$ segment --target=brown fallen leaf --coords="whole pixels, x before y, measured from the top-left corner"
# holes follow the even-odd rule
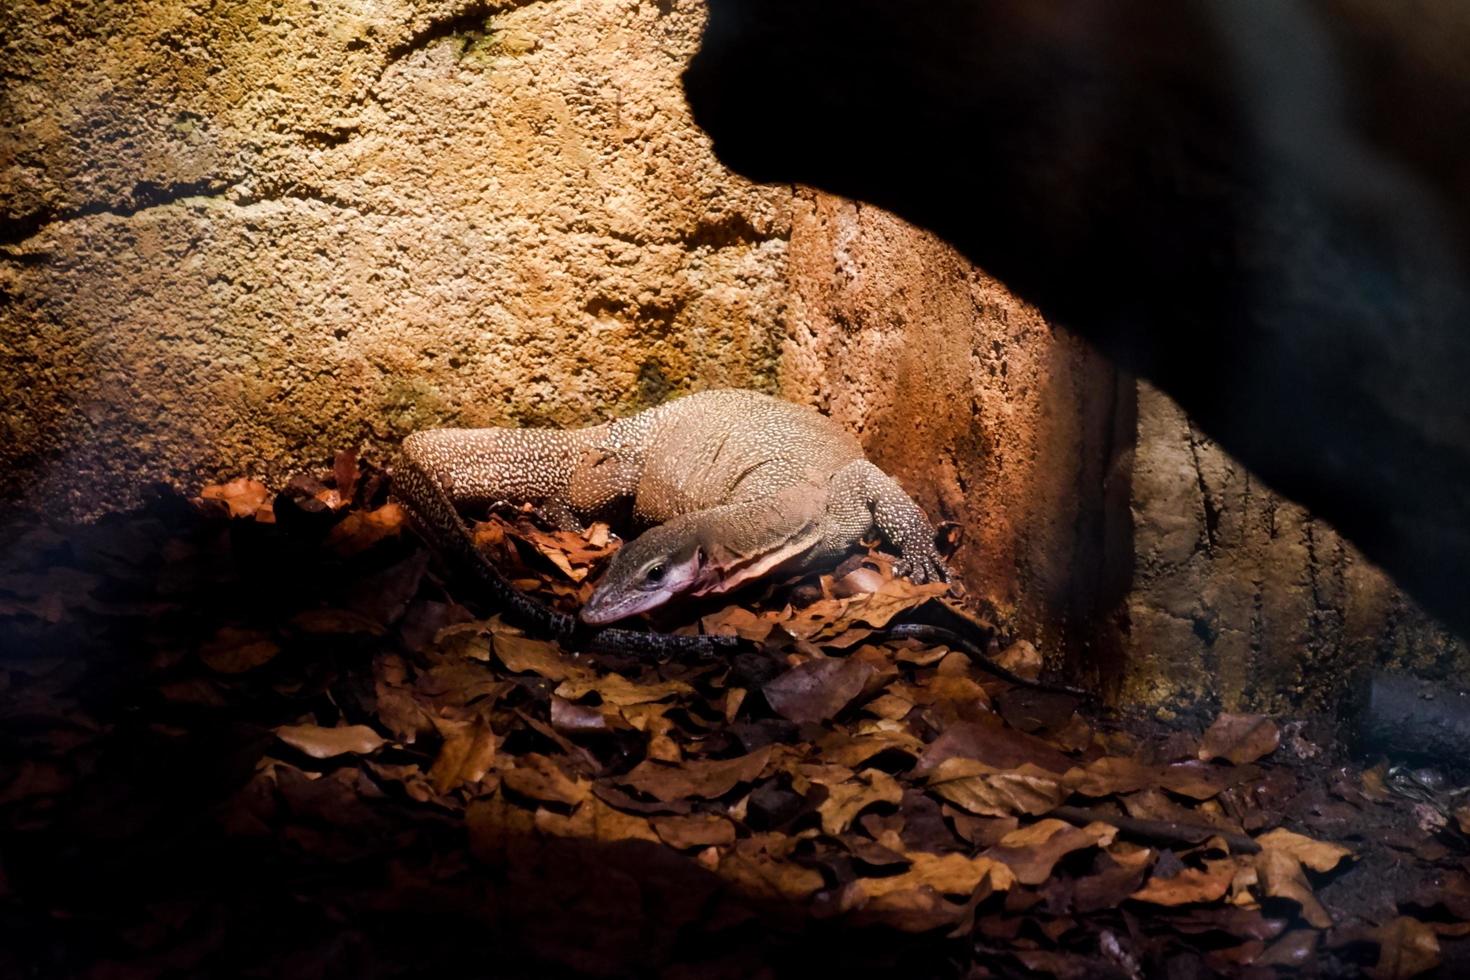
[[[439,793],[446,793],[463,785],[479,782],[494,764],[496,753],[500,740],[491,730],[487,721],[482,718],[464,721],[436,718],[434,723],[445,740],[428,774],[430,780]]]
[[[1343,859],[1355,857],[1353,851],[1346,847],[1316,840],[1282,828],[1278,828],[1254,838],[1264,849],[1285,851],[1305,866],[1319,872],[1327,872],[1336,867]]]
[[[1067,794],[1056,775],[1028,763],[1012,770],[999,770],[976,760],[956,757],[945,760],[927,776],[930,790],[972,814],[997,817],[1021,814],[1036,816],[1046,813],[1060,804]]]
[[[607,703],[619,706],[632,706],[661,701],[691,692],[692,688],[682,680],[659,680],[646,682],[630,679],[614,672],[598,676],[590,672],[566,678],[555,690],[556,695],[570,701],[578,700],[594,691]]]
[[[747,895],[791,901],[805,901],[826,885],[825,880],[820,872],[784,859],[783,855],[769,853],[758,839],[745,839],[739,841],[718,859],[718,874]]]
[[[1260,771],[1258,767],[1243,765],[1231,767],[1222,767],[1199,761],[1188,761],[1162,767],[1158,776],[1158,784],[1171,792],[1197,800],[1207,800],[1219,795],[1225,789],[1256,777]]]
[[[1157,767],[1149,766],[1129,757],[1103,756],[1081,767],[1071,769],[1065,774],[1063,782],[1071,791],[1094,798],[1134,792],[1151,785],[1158,777]]]
[[[978,761],[997,769],[1014,769],[1026,764],[1059,775],[1074,769],[1074,761],[1044,740],[1005,726],[992,716],[988,722],[961,721],[950,726],[929,745],[920,760],[918,768],[921,772],[931,770],[947,760],[958,757]]]
[[[851,659],[828,658],[806,661],[792,668],[766,684],[762,689],[768,703],[781,716],[798,723],[824,721],[833,717],[858,695],[874,672],[870,665]]]
[[[758,614],[744,607],[732,605],[702,618],[701,623],[703,632],[710,635],[734,635],[758,643],[764,642],[776,625],[775,617]]]
[[[986,856],[972,857],[957,853],[939,855],[918,851],[906,854],[911,863],[908,870],[900,874],[877,878],[859,878],[865,894],[870,898],[927,886],[937,893],[969,897],[982,883],[988,883],[991,889],[998,891],[1009,889],[1016,879],[1009,867],[1002,862]]]
[[[1263,849],[1260,853],[1252,856],[1262,890],[1268,897],[1288,899],[1300,906],[1302,917],[1310,924],[1319,929],[1330,928],[1333,923],[1332,917],[1315,897],[1302,869],[1301,862],[1287,850]]]
[[[553,727],[562,732],[569,733],[604,732],[608,730],[607,719],[599,708],[575,704],[553,694],[550,701],[550,720]]]
[[[591,672],[589,667],[574,660],[557,645],[548,641],[534,639],[507,632],[495,632],[492,639],[492,645],[496,656],[507,669],[515,673],[534,673],[553,681],[561,681],[589,676]]]
[[[1280,743],[1280,731],[1271,719],[1263,715],[1221,713],[1202,738],[1197,757],[1203,761],[1225,759],[1238,765],[1254,762],[1274,751]]]
[[[646,760],[620,779],[622,783],[664,802],[691,797],[710,799],[724,795],[740,783],[753,781],[761,774],[771,754],[771,746],[765,746],[746,755],[724,760],[691,760],[675,765]]]
[[[326,540],[327,546],[340,555],[348,557],[364,552],[380,542],[397,536],[403,531],[407,515],[399,504],[391,502],[371,511],[353,511],[331,529]]]
[[[207,500],[220,500],[228,506],[231,518],[251,518],[263,513],[268,515],[270,510],[268,503],[270,496],[268,489],[260,482],[242,477],[222,485],[205,486],[200,492],[200,497]]]
[[[1042,657],[1033,644],[1025,640],[1020,640],[1000,651],[994,659],[998,665],[1027,680],[1037,680],[1040,676],[1044,663]]]
[[[1203,868],[1186,867],[1180,868],[1175,861],[1176,872],[1168,876],[1156,872],[1146,881],[1145,886],[1129,896],[1135,900],[1169,906],[1216,901],[1226,894],[1235,875],[1236,865],[1233,860],[1206,861]]]
[[[313,758],[325,759],[347,754],[371,754],[387,743],[367,725],[357,725],[329,728],[311,724],[298,725],[283,725],[274,730],[280,740]]]
[[[1440,947],[1436,933],[1426,924],[1410,917],[1400,916],[1371,931],[1370,935],[1380,943],[1378,962],[1364,971],[1375,980],[1406,980],[1432,970],[1440,963]]]
[[[534,823],[537,830],[555,836],[607,841],[626,840],[643,840],[656,843],[660,840],[647,817],[620,812],[594,796],[581,803],[571,815],[565,815],[542,808],[536,811]]]
[[[589,797],[592,784],[580,778],[568,776],[554,760],[538,753],[528,753],[517,758],[515,767],[506,769],[502,772],[502,782],[505,787],[524,796],[541,801],[571,805],[581,803]]]
[[[880,770],[866,770],[847,781],[827,783],[828,797],[818,807],[824,833],[834,837],[840,835],[865,808],[882,803],[898,805],[903,795],[903,789],[893,777]]]
[[[1104,824],[1096,823],[1081,829],[1061,820],[1044,819],[1034,824],[1020,828],[1005,835],[998,844],[985,852],[987,856],[1006,863],[1020,883],[1032,885],[1040,884],[1049,878],[1056,863],[1067,854],[1094,846],[1106,847],[1116,834],[1116,829]]]
[[[211,669],[223,674],[236,674],[245,672],[263,665],[273,659],[280,651],[281,647],[264,632],[223,626],[199,652],[198,657]]]
[[[725,817],[710,812],[683,816],[676,815],[651,817],[649,821],[657,835],[664,843],[676,848],[685,849],[696,847],[727,846],[734,843],[736,836],[734,825]]]

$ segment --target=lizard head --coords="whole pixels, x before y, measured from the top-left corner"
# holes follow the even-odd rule
[[[598,625],[610,623],[664,604],[677,597],[694,592],[707,584],[708,572],[704,559],[705,553],[698,538],[677,520],[650,529],[620,549],[580,615],[584,622]]]

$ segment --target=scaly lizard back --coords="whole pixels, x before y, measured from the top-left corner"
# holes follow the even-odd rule
[[[455,506],[499,500],[532,501],[561,526],[578,527],[583,520],[607,516],[629,504],[636,523],[655,526],[619,551],[582,618],[601,624],[662,604],[675,596],[723,591],[764,575],[836,559],[876,529],[900,554],[899,571],[921,581],[949,577],[935,548],[933,527],[901,488],[864,458],[858,442],[839,425],[811,409],[750,391],[722,390],[691,395],[621,420],[576,431],[517,429],[433,430],[414,434],[404,443],[402,469],[415,476],[396,491],[420,522],[436,524],[435,541],[444,539],[443,499]]]

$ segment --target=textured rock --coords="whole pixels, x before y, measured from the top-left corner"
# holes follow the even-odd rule
[[[244,469],[271,478],[352,444],[377,449],[426,424],[573,423],[655,402],[672,392],[718,385],[773,386],[785,304],[784,261],[790,189],[757,188],[727,174],[688,119],[677,78],[696,42],[703,11],[694,3],[641,5],[573,0],[530,5],[241,3],[55,4],[20,0],[5,9],[6,78],[0,211],[8,215],[0,241],[0,373],[7,391],[0,421],[0,494],[92,511],[137,493],[141,475],[183,481]]]
[[[1470,671],[1470,648],[1443,629],[1326,523],[1272,492],[1200,431],[1172,400],[1147,384],[1140,384],[1132,487],[1136,559],[1132,589],[1127,599],[1128,649],[1120,697],[1125,701],[1183,708],[1204,703],[1230,710],[1279,711],[1334,708],[1360,670],[1383,663],[1429,675],[1462,678]]]
[[[816,192],[803,192],[794,209],[790,247],[792,296],[781,369],[782,394],[818,405],[858,431],[869,457],[894,474],[936,520],[960,521],[967,536],[956,562],[971,591],[1041,645],[1051,659],[1096,674],[1114,671],[1118,652],[1109,618],[1122,596],[1129,562],[1126,453],[1131,446],[1133,384],[1078,339],[1056,329],[946,244],[882,211]]]

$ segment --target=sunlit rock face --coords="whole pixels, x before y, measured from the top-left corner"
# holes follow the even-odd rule
[[[133,496],[147,477],[180,481],[244,470],[275,478],[343,446],[386,447],[413,428],[433,424],[581,423],[701,386],[774,386],[784,312],[790,189],[754,187],[720,167],[688,117],[678,79],[703,23],[699,4],[637,4],[567,0],[508,9],[476,3],[17,3],[6,6],[1,146],[0,371],[4,384],[0,493],[91,513]]]

